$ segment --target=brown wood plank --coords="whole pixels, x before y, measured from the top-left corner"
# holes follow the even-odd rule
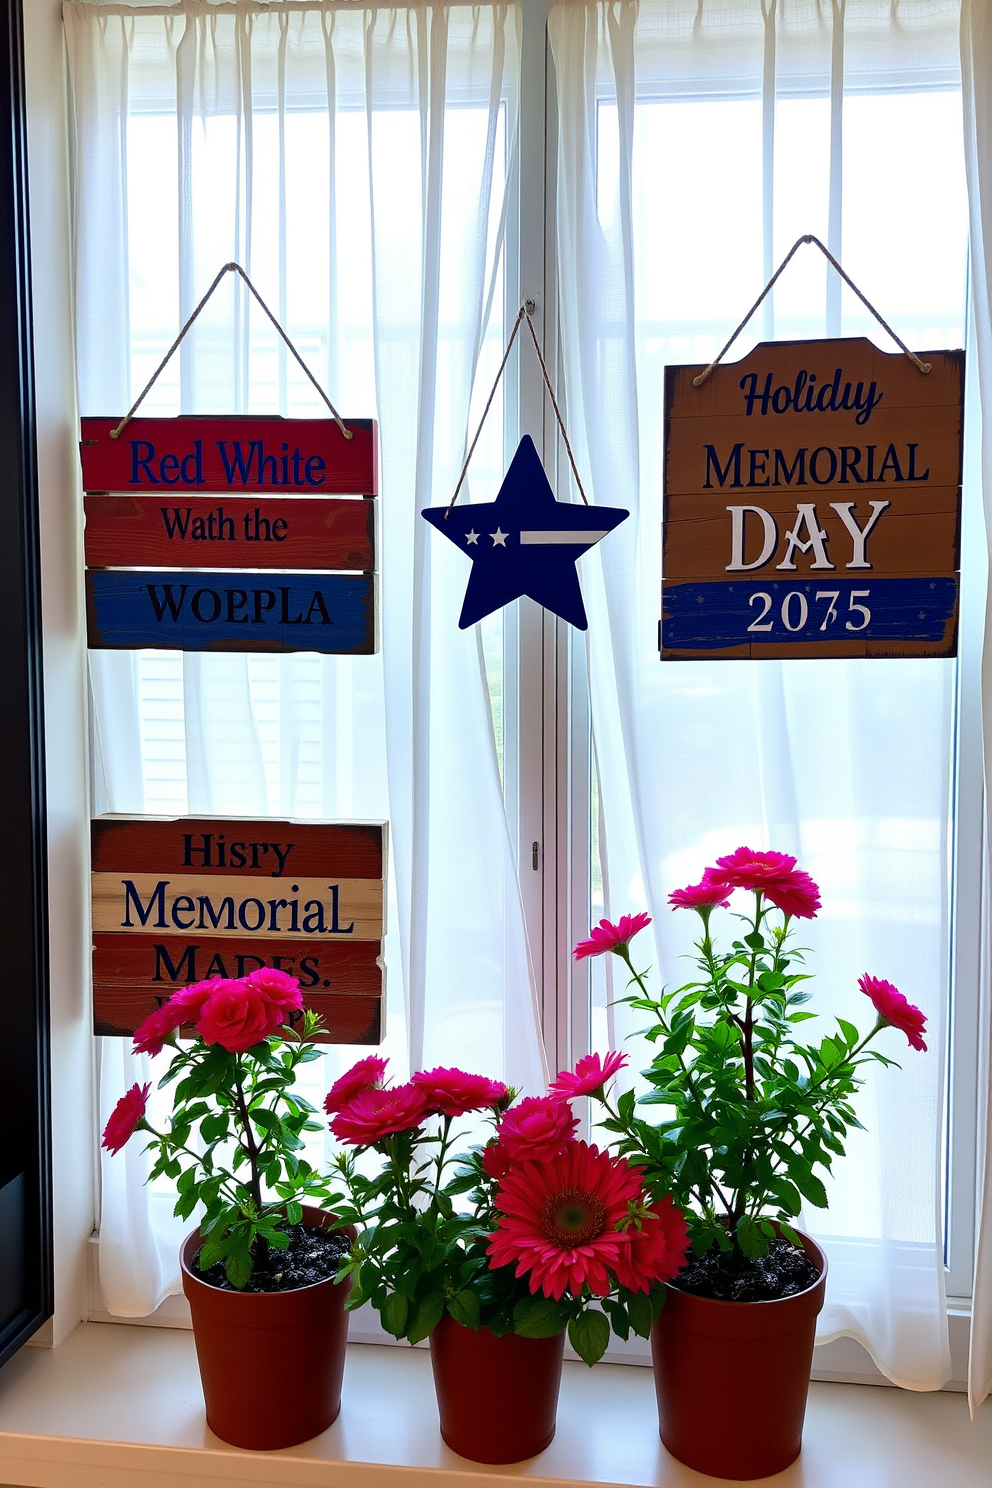
[[[729,525],[727,510],[730,505],[759,505],[780,519],[791,514],[794,521],[799,504],[814,504],[818,513],[830,520],[839,521],[829,503],[853,503],[855,516],[862,527],[870,514],[872,500],[890,502],[883,515],[942,515],[956,517],[960,500],[960,488],[956,486],[934,487],[926,485],[908,490],[904,487],[873,488],[868,492],[832,489],[823,492],[792,488],[757,492],[736,491],[698,492],[668,496],[666,506],[665,529],[684,523],[711,520],[718,517]]]
[[[305,877],[384,878],[386,827],[384,823],[323,823],[232,817],[131,817],[107,815],[94,819],[91,826],[93,872],[169,874],[194,872],[198,875],[235,874],[284,878],[295,873]]]
[[[372,419],[349,419],[344,422],[353,437],[345,438],[334,419],[289,419],[253,416],[187,416],[176,418],[134,418],[114,441],[109,437],[120,418],[84,418],[81,422],[81,454],[84,490],[88,492],[224,492],[262,491],[273,494],[342,495],[378,495],[377,427]]]
[[[282,879],[213,875],[93,872],[91,878],[92,930],[143,935],[150,929],[207,933],[249,944],[255,935],[315,942],[346,934],[353,939],[379,941],[383,933],[383,887],[381,879],[331,877]]]
[[[208,936],[138,935],[98,932],[93,935],[93,982],[105,989],[142,987],[149,993],[166,997],[179,987],[211,976],[240,977],[262,966],[275,966],[299,978],[304,992],[362,997],[382,996],[381,942],[370,941],[322,943],[306,946],[295,940],[253,939],[250,946]]]
[[[267,494],[258,498],[183,496],[172,499],[165,495],[91,495],[84,497],[86,564],[92,567],[162,566],[184,569],[299,569],[374,572],[376,501],[370,499],[285,497]]]
[[[324,1044],[377,1045],[383,1040],[385,1019],[385,999],[308,993],[304,1004],[324,1018],[324,1030],[314,1041]],[[94,987],[94,1032],[99,1036],[130,1037],[159,1003],[154,994],[141,987],[98,987]]]

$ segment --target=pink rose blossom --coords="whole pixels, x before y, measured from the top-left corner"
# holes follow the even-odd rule
[[[147,1017],[133,1036],[133,1052],[157,1055],[162,1049],[167,1038],[183,1025],[196,1024],[205,1003],[213,992],[225,983],[223,978],[214,978],[181,988],[164,1004]]]
[[[688,1228],[683,1212],[675,1206],[670,1196],[666,1196],[651,1206],[639,1229],[632,1225],[626,1231],[629,1247],[614,1267],[619,1283],[632,1291],[650,1291],[654,1283],[667,1281],[682,1269],[688,1244]]]
[[[278,968],[270,967],[261,967],[244,978],[247,985],[257,991],[270,1003],[282,1012],[281,1024],[287,1022],[289,1013],[303,1010],[303,1000],[298,978],[292,976]]]
[[[564,1071],[559,1073],[556,1080],[549,1086],[548,1096],[557,1099],[570,1099],[580,1096],[600,1093],[607,1082],[629,1061],[625,1054],[613,1051],[608,1053],[604,1061],[598,1053],[587,1054],[577,1062],[574,1072]]]
[[[927,1019],[920,1009],[910,1003],[894,985],[883,979],[864,974],[859,980],[859,988],[872,1002],[881,1020],[903,1032],[914,1049],[926,1052],[927,1046],[922,1036],[926,1030]]]
[[[578,943],[573,950],[573,957],[577,960],[587,957],[600,955],[610,951],[617,951],[628,944],[631,939],[651,922],[651,916],[642,912],[634,915],[623,915],[616,925],[604,918],[599,925],[591,929],[589,938]]]
[[[107,1122],[102,1138],[102,1146],[113,1154],[119,1152],[133,1134],[144,1115],[151,1086],[149,1082],[140,1087],[136,1082],[117,1103]]]
[[[369,1146],[381,1141],[388,1135],[413,1129],[421,1125],[427,1114],[425,1094],[422,1089],[409,1082],[403,1085],[385,1089],[367,1089],[356,1094],[336,1115],[329,1125],[331,1130],[341,1141],[350,1145]]]
[[[723,908],[729,907],[729,900],[726,896],[728,890],[724,885],[707,881],[705,877],[700,883],[673,891],[669,896],[669,902],[674,909],[682,907],[705,909],[718,905]]]
[[[565,1100],[546,1097],[531,1097],[523,1100],[506,1112],[499,1126],[499,1140],[508,1158],[515,1162],[533,1160],[538,1162],[549,1161],[561,1154],[571,1140],[578,1125],[578,1120]]]
[[[510,1170],[512,1164],[504,1148],[497,1140],[489,1143],[483,1150],[481,1156],[482,1167],[488,1176],[496,1180],[502,1180]]]
[[[377,1056],[367,1056],[359,1061],[335,1081],[325,1098],[324,1109],[329,1115],[339,1111],[358,1094],[369,1090],[381,1088],[387,1060]]]
[[[431,1070],[416,1072],[412,1077],[412,1083],[424,1091],[428,1110],[452,1117],[461,1116],[467,1112],[497,1105],[507,1095],[507,1087],[502,1083],[481,1075],[471,1074],[456,1068],[437,1067]]]
[[[282,1022],[282,1010],[241,979],[227,980],[212,993],[204,1005],[197,1026],[197,1031],[206,1044],[219,1044],[232,1053],[244,1053],[280,1027]]]

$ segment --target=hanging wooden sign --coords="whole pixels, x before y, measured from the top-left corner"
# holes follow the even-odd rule
[[[184,417],[172,419],[134,418],[112,439],[113,419],[82,419],[81,454],[85,492],[88,642],[94,649],[160,647],[186,650],[311,651],[333,654],[367,654],[377,649],[376,533],[378,477],[376,427],[372,420],[348,420],[349,440],[334,419]]]
[[[383,1036],[382,940],[384,929],[386,830],[385,824],[330,824],[214,817],[169,819],[107,815],[92,821],[92,884],[94,1031],[103,1035],[128,1036],[180,986],[214,976],[235,977],[262,966],[275,966],[299,978],[306,1006],[323,1015],[322,1042],[377,1044]]]
[[[957,641],[964,366],[964,351],[919,352],[932,371],[925,374],[905,355],[883,353],[864,337],[760,344],[742,361],[717,365],[697,388],[702,366],[671,366],[666,371],[662,621],[659,640],[662,659],[879,656],[953,656]]]

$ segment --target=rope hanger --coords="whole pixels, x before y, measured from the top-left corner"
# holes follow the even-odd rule
[[[879,312],[854,283],[835,257],[815,235],[805,234],[796,241],[759,296],[713,361],[693,379],[693,385],[699,387],[704,383],[759,307],[800,247],[811,243],[817,246],[844,281],[914,364],[922,374],[928,374],[932,369],[932,364],[923,361],[905,344]]]
[[[523,303],[519,310],[494,382],[475,433],[470,445],[451,500],[445,512],[446,520],[457,500],[475,449],[504,371],[521,324],[525,319],[542,372],[544,380],[582,502],[586,505],[590,504],[584,490],[562,416],[556,398],[548,370],[534,328],[532,318],[534,302],[529,300]]]
[[[326,393],[303,360],[287,333],[264,301],[241,265],[231,260],[222,267],[205,294],[188,318],[174,341],[123,419],[110,433],[111,440],[118,438],[176,351],[191,327],[214,293],[223,277],[230,271],[240,276],[328,408],[344,438],[351,441],[353,436]]]

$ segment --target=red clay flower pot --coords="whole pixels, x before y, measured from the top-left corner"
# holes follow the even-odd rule
[[[315,1437],[331,1425],[339,1413],[348,1325],[344,1304],[352,1282],[337,1284],[332,1279],[286,1292],[245,1294],[220,1289],[203,1282],[192,1267],[201,1243],[198,1229],[184,1241],[181,1252],[183,1290],[189,1302],[208,1425],[221,1440],[244,1449],[269,1450],[291,1446]],[[335,1228],[334,1216],[306,1205],[303,1210],[303,1225]],[[354,1239],[353,1228],[344,1229]]]
[[[532,1339],[509,1334],[497,1338],[486,1326],[475,1332],[446,1315],[430,1334],[430,1347],[442,1438],[458,1454],[473,1461],[494,1464],[514,1463],[535,1456],[547,1447],[554,1436],[565,1336],[564,1332],[552,1338]]]
[[[665,1304],[652,1329],[651,1340],[661,1437],[669,1452],[688,1467],[716,1477],[743,1480],[774,1475],[787,1467],[799,1456],[817,1316],[823,1305],[827,1266],[825,1256],[809,1237],[802,1235],[803,1248],[811,1261],[822,1269],[819,1279],[806,1291],[782,1300],[736,1303],[700,1298],[667,1285]]]

